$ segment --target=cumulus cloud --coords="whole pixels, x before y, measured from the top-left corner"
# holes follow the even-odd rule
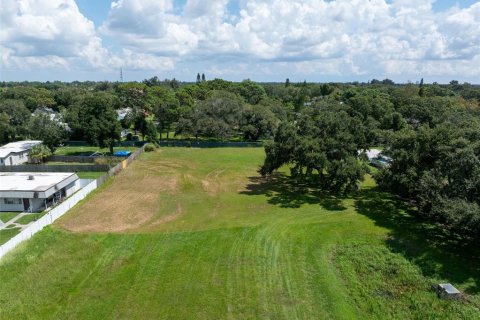
[[[181,9],[171,0],[113,0],[107,19],[97,28],[81,14],[73,0],[5,0],[2,4],[0,37],[5,45],[0,56],[3,64],[19,64],[30,59],[30,63],[44,63],[47,57],[54,57],[58,66],[70,66],[73,59],[79,59],[97,68],[112,68],[122,66],[143,70],[187,70],[198,63],[208,64],[208,68],[217,76],[232,75],[245,78],[261,72],[273,79],[277,73],[309,76],[318,74],[350,77],[361,76],[416,77],[432,75],[478,77],[480,71],[480,1],[466,8],[455,6],[443,12],[433,10],[436,0],[417,1],[413,0],[331,0],[238,0],[239,12],[229,12],[230,0],[187,0]],[[119,52],[110,52],[102,46],[102,37],[110,37],[120,44]]]
[[[433,1],[396,0],[389,2],[382,0],[338,0],[334,1],[314,0],[297,1],[281,0],[240,0],[240,12],[235,20],[230,19],[226,0],[209,1],[208,5],[198,0],[188,0],[180,14],[172,13],[173,4],[169,1],[154,2],[146,0],[122,0],[114,3],[108,19],[101,28],[108,35],[121,38],[124,44],[133,50],[139,50],[157,55],[180,57],[189,61],[208,59],[220,61],[231,59],[232,63],[242,64],[248,61],[253,65],[262,61],[274,68],[282,68],[286,62],[303,72],[327,72],[331,74],[345,73],[350,75],[375,74],[399,75],[418,72],[433,72],[433,68],[426,66],[437,66],[449,72],[468,64],[479,55],[480,34],[480,2],[465,9],[453,8],[447,12],[435,13],[432,8]],[[478,72],[480,67],[469,66]]]
[[[95,34],[95,29],[93,23],[87,19],[79,12],[78,8],[73,0],[16,1],[6,0],[2,2],[2,27],[0,33],[0,39],[3,45],[2,65],[9,66],[17,66],[23,68],[30,66],[52,67],[53,66],[68,67],[69,60],[83,54],[85,48],[100,40]]]
[[[86,18],[79,10],[74,0],[2,0],[0,39],[2,44],[1,49],[0,61],[2,68],[25,70],[36,68],[49,69],[67,69],[71,70],[77,67],[103,69],[115,68],[125,65],[137,69],[147,69],[147,62],[152,68],[171,69],[172,62],[142,53],[133,54],[131,50],[123,50],[118,53],[109,52],[102,44],[102,38],[98,35],[93,22]]]
[[[110,12],[107,21],[101,26],[100,30],[102,34],[112,36],[119,40],[122,44],[128,48],[140,49],[144,52],[152,52],[158,55],[169,56],[178,54],[180,55],[188,52],[197,45],[198,37],[180,18],[172,13],[173,5],[170,0],[153,1],[145,0],[121,0],[112,2]]]

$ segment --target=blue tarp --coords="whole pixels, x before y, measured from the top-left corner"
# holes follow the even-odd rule
[[[130,155],[131,153],[131,151],[121,150],[119,151],[115,151],[113,155],[119,157],[126,157]]]

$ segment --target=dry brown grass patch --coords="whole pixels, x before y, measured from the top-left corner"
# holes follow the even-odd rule
[[[179,183],[178,179],[175,175],[167,176],[158,176],[151,173],[136,169],[128,168],[115,177],[115,181],[106,188],[97,193],[88,201],[73,209],[71,213],[57,223],[67,230],[78,232],[120,232],[137,230],[147,225],[153,220],[159,209],[159,205],[160,193],[169,193],[173,195],[177,192]]]

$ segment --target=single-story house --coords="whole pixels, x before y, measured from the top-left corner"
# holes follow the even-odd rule
[[[40,173],[22,172],[0,172],[0,211],[20,211],[35,212],[42,211],[58,203],[80,189],[80,181],[78,176],[74,173],[44,172]]]
[[[65,123],[62,114],[48,107],[38,107],[31,116],[35,116],[41,114],[48,116],[51,121],[55,122],[60,125],[66,130],[70,132],[71,130],[67,123]]]
[[[34,140],[25,140],[23,141],[13,142],[0,147],[0,166],[19,165],[28,162],[28,154],[31,148],[37,145],[42,143],[42,141]]]
[[[117,114],[117,121],[121,121],[121,120],[125,119],[126,116],[133,111],[133,109],[129,107],[125,108],[123,108],[116,110]]]
[[[359,149],[358,154],[365,152],[366,155],[370,164],[371,165],[380,168],[385,168],[391,165],[392,160],[393,159],[387,156],[382,153],[382,150],[376,149],[368,149],[366,150],[360,150]]]

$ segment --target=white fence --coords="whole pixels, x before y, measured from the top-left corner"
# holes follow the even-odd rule
[[[41,230],[46,226],[49,225],[64,214],[80,201],[85,198],[88,194],[97,188],[97,182],[98,181],[94,180],[71,196],[59,205],[54,208],[45,215],[36,221],[37,222],[32,223],[19,233],[4,244],[0,246],[0,259],[6,254],[13,249],[19,244],[24,241],[29,239],[36,233]]]
[[[45,226],[49,225],[64,214],[96,188],[105,182],[108,177],[116,174],[127,167],[133,160],[144,151],[146,144],[132,154],[126,159],[121,162],[115,167],[110,169],[108,173],[101,177],[96,179],[84,186],[85,181],[80,178],[80,184],[82,188],[48,213],[35,222],[30,224],[17,235],[4,244],[0,246],[0,259],[19,244],[24,241],[29,239],[36,233],[44,228]]]

